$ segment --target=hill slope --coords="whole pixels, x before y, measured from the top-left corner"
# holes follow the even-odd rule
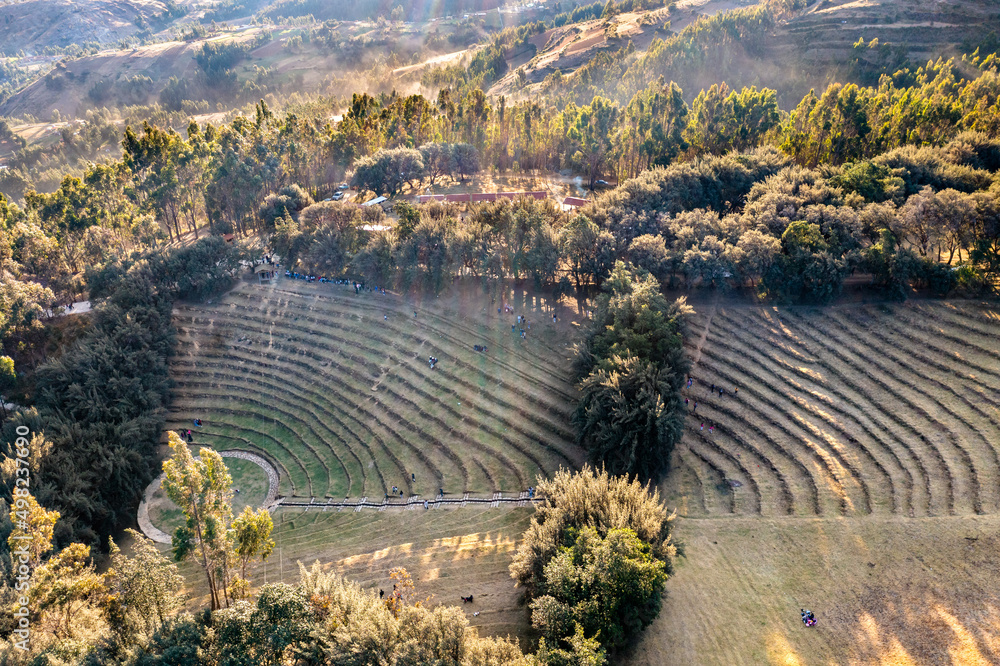
[[[94,43],[113,43],[136,34],[146,25],[157,25],[169,18],[170,7],[165,0],[27,0],[22,2],[0,6],[0,47],[6,54],[14,54],[21,50],[36,53],[47,47],[66,47],[73,44]],[[175,0],[172,5],[177,7],[189,4],[191,0]]]
[[[792,12],[774,11],[766,21],[755,18],[722,20],[720,14],[736,9],[749,11],[754,4],[721,0],[694,0],[670,12],[664,9],[618,15],[611,20],[595,19],[549,30],[529,40],[537,51],[531,55],[507,53],[509,73],[492,88],[493,93],[527,97],[542,94],[553,84],[545,79],[555,74],[564,80],[555,90],[570,91],[580,83],[572,74],[588,70],[586,83],[595,83],[607,93],[626,103],[637,88],[661,76],[681,84],[689,101],[702,89],[724,80],[732,87],[755,85],[777,89],[783,108],[793,107],[810,88],[819,89],[834,81],[875,84],[881,71],[892,72],[903,65],[918,66],[938,57],[956,57],[971,51],[1000,29],[1000,8],[990,0],[959,0],[955,2],[898,2],[894,0],[823,0]],[[586,67],[600,53],[618,52],[631,42],[635,55],[616,59],[616,65],[629,68],[629,77],[613,76],[601,82],[607,66]],[[859,39],[882,46],[859,54],[852,47]],[[651,49],[655,38],[667,42],[662,50]],[[662,29],[667,19],[674,36]],[[705,20],[714,16],[721,18],[713,23]]]

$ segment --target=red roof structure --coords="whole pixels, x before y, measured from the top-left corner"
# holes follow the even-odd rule
[[[566,197],[563,201],[564,205],[572,207],[580,207],[585,205],[590,202],[586,199],[583,199],[575,197]]]

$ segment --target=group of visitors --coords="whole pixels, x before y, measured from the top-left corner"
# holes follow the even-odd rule
[[[725,396],[726,390],[723,386],[716,387],[715,383],[712,383],[709,390],[709,394],[714,394],[717,390],[720,398]],[[697,400],[693,400],[689,397],[685,397],[685,405],[687,406],[693,402],[692,414],[696,412],[698,404]],[[694,378],[689,376],[688,375],[686,386],[689,390],[693,386]],[[733,397],[738,396],[739,388],[735,387],[732,392]]]
[[[517,315],[515,321],[512,325],[511,329],[512,333],[516,334],[522,339],[526,339],[527,332],[530,331],[531,325],[530,321],[523,315]],[[510,305],[506,303],[502,303],[501,307],[497,307],[497,312],[500,317],[506,314],[514,313],[514,308]],[[552,318],[552,324],[558,323],[558,317],[553,311]]]
[[[429,368],[434,369],[438,361],[438,359],[437,358],[433,356],[429,356]]]
[[[723,397],[725,393],[725,389],[722,386],[718,387],[719,397]],[[714,394],[716,390],[716,385],[713,383],[710,388],[710,394]],[[734,398],[738,393],[739,389],[736,387],[733,392]]]
[[[691,414],[694,415],[697,413],[698,405],[698,400],[688,397],[684,397],[684,401],[685,407],[691,406]],[[712,383],[709,388],[710,395],[714,395],[717,390],[720,398],[724,397],[726,393],[726,389],[721,386],[717,387],[715,383]],[[688,376],[686,382],[686,388],[691,389],[695,380],[692,376]],[[709,423],[708,428],[709,434],[714,434],[715,424]],[[705,430],[705,422],[701,422],[699,428],[700,432]],[[731,391],[734,397],[738,395],[738,386]]]
[[[474,345],[474,350],[478,352],[482,352],[484,353],[489,351],[488,347],[483,345]]]
[[[317,281],[317,277],[313,275],[309,274],[304,274],[287,270],[285,272],[285,276],[294,279],[303,280],[307,282],[313,282]],[[325,277],[318,278],[322,283],[327,281]]]
[[[316,276],[312,274],[300,273],[289,270],[285,270],[285,276],[292,279],[302,280],[308,282],[318,282],[326,284],[340,285],[350,287],[352,287],[357,295],[363,292],[375,292],[386,296],[387,291],[383,287],[367,285],[363,282],[342,278],[335,279],[324,276]]]

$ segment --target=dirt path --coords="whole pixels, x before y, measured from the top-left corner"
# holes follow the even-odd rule
[[[707,339],[708,333],[717,308],[717,303],[713,302],[702,334],[696,346],[696,352],[695,357],[692,362],[692,370],[696,367],[700,360],[703,347]]]

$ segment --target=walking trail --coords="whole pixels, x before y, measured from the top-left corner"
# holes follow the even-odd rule
[[[712,320],[716,312],[717,304],[713,303],[707,319],[701,336],[696,346],[696,352],[692,364],[692,369],[697,366],[700,360],[702,352],[702,349],[706,341]]]

